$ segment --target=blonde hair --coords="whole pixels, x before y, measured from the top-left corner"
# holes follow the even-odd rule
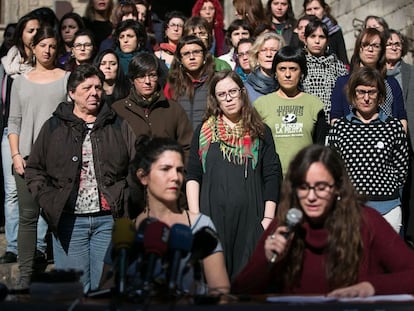
[[[279,50],[286,45],[285,41],[281,35],[277,34],[274,32],[265,32],[261,34],[255,39],[255,40],[249,52],[249,64],[252,71],[259,67],[258,60],[258,54],[261,48],[267,40],[274,39],[279,42],[279,46],[278,48]]]

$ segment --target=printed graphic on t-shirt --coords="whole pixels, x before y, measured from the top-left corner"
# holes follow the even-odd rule
[[[275,131],[274,134],[275,137],[294,137],[303,136],[303,123],[300,121],[303,116],[304,108],[303,106],[280,106],[276,111],[277,117],[280,121],[279,123],[275,123],[274,126]]]

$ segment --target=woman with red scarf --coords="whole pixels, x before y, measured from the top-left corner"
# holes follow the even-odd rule
[[[265,125],[258,114],[251,105],[242,81],[238,74],[233,71],[228,70],[217,72],[210,82],[207,100],[207,110],[202,124],[196,129],[191,146],[187,174],[186,190],[189,209],[193,212],[201,212],[211,217],[216,227],[220,240],[223,245],[227,268],[230,278],[234,277],[247,262],[262,232],[270,223],[274,217],[277,203],[279,199],[279,187],[281,180],[281,170],[279,158],[276,152],[270,128]]]
[[[174,54],[178,43],[180,39],[183,35],[183,29],[185,22],[187,19],[183,13],[179,11],[171,11],[166,14],[164,25],[164,29],[165,41],[159,44],[159,48],[154,52],[155,56],[164,62],[169,69],[174,58]]]

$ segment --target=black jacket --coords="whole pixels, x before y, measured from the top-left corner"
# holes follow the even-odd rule
[[[74,103],[61,103],[53,115],[44,125],[32,149],[25,171],[25,177],[28,187],[34,198],[39,204],[52,231],[56,232],[62,212],[73,213],[78,193],[82,163],[82,146],[86,133],[86,125],[84,121],[73,114]],[[121,119],[103,103],[91,132],[91,137],[95,170],[98,188],[110,205],[113,217],[127,216],[128,190],[127,180],[129,163],[134,155],[135,136],[125,121]]]

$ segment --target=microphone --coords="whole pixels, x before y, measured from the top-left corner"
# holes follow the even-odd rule
[[[135,265],[135,277],[140,276],[140,271],[143,260],[145,250],[144,245],[144,236],[148,225],[157,221],[156,219],[151,217],[146,217],[148,218],[143,219],[139,226],[135,236],[134,245],[133,249],[131,256],[131,262],[132,260],[134,267]]]
[[[147,259],[147,263],[146,270],[144,274],[144,280],[143,284],[145,289],[149,289],[149,286],[152,281],[154,273],[156,266],[157,259],[164,257],[167,252],[168,248],[168,242],[170,231],[169,227],[165,223],[158,221],[147,223],[144,236],[143,242],[145,253]]]
[[[193,242],[191,250],[191,255],[187,262],[187,263],[183,270],[181,278],[183,278],[187,274],[191,267],[193,268],[193,283],[192,287],[191,292],[196,295],[196,299],[201,299],[201,296],[197,296],[199,294],[205,295],[203,284],[203,278],[201,261],[205,258],[212,254],[212,253],[216,248],[219,242],[218,234],[210,227],[206,226],[200,229],[194,233],[193,238]]]
[[[184,269],[183,274],[185,274],[192,265],[194,269],[194,278],[197,282],[201,280],[201,268],[200,261],[210,255],[216,248],[219,242],[219,239],[217,234],[211,227],[205,226],[194,233],[193,237],[193,241],[191,251],[191,255],[187,262],[187,264]]]
[[[143,248],[143,244],[145,232],[149,224],[159,221],[155,218],[151,217],[146,217],[148,218],[143,219],[138,228],[135,238],[135,245],[136,245],[141,249]]]
[[[303,215],[302,211],[297,208],[291,208],[287,213],[284,225],[287,226],[288,231],[281,234],[286,238],[287,239],[294,228],[302,219]],[[276,261],[278,254],[278,253],[274,251],[270,261],[272,264]]]
[[[203,259],[211,254],[217,246],[219,242],[219,239],[217,234],[211,227],[205,226],[201,228],[201,229],[194,233],[192,246],[191,251],[191,256],[188,262],[195,262]]]
[[[171,254],[171,258],[167,275],[168,281],[168,288],[172,291],[176,289],[177,285],[178,273],[180,265],[180,260],[188,254],[192,247],[193,237],[191,229],[189,226],[182,224],[174,224],[171,228],[170,235],[168,243]]]
[[[130,219],[123,218],[116,219],[113,227],[112,236],[112,242],[117,265],[116,272],[116,281],[118,293],[123,294],[125,291],[126,280],[126,276],[128,264],[128,255],[130,250],[134,243],[135,235],[135,230],[134,225]]]

